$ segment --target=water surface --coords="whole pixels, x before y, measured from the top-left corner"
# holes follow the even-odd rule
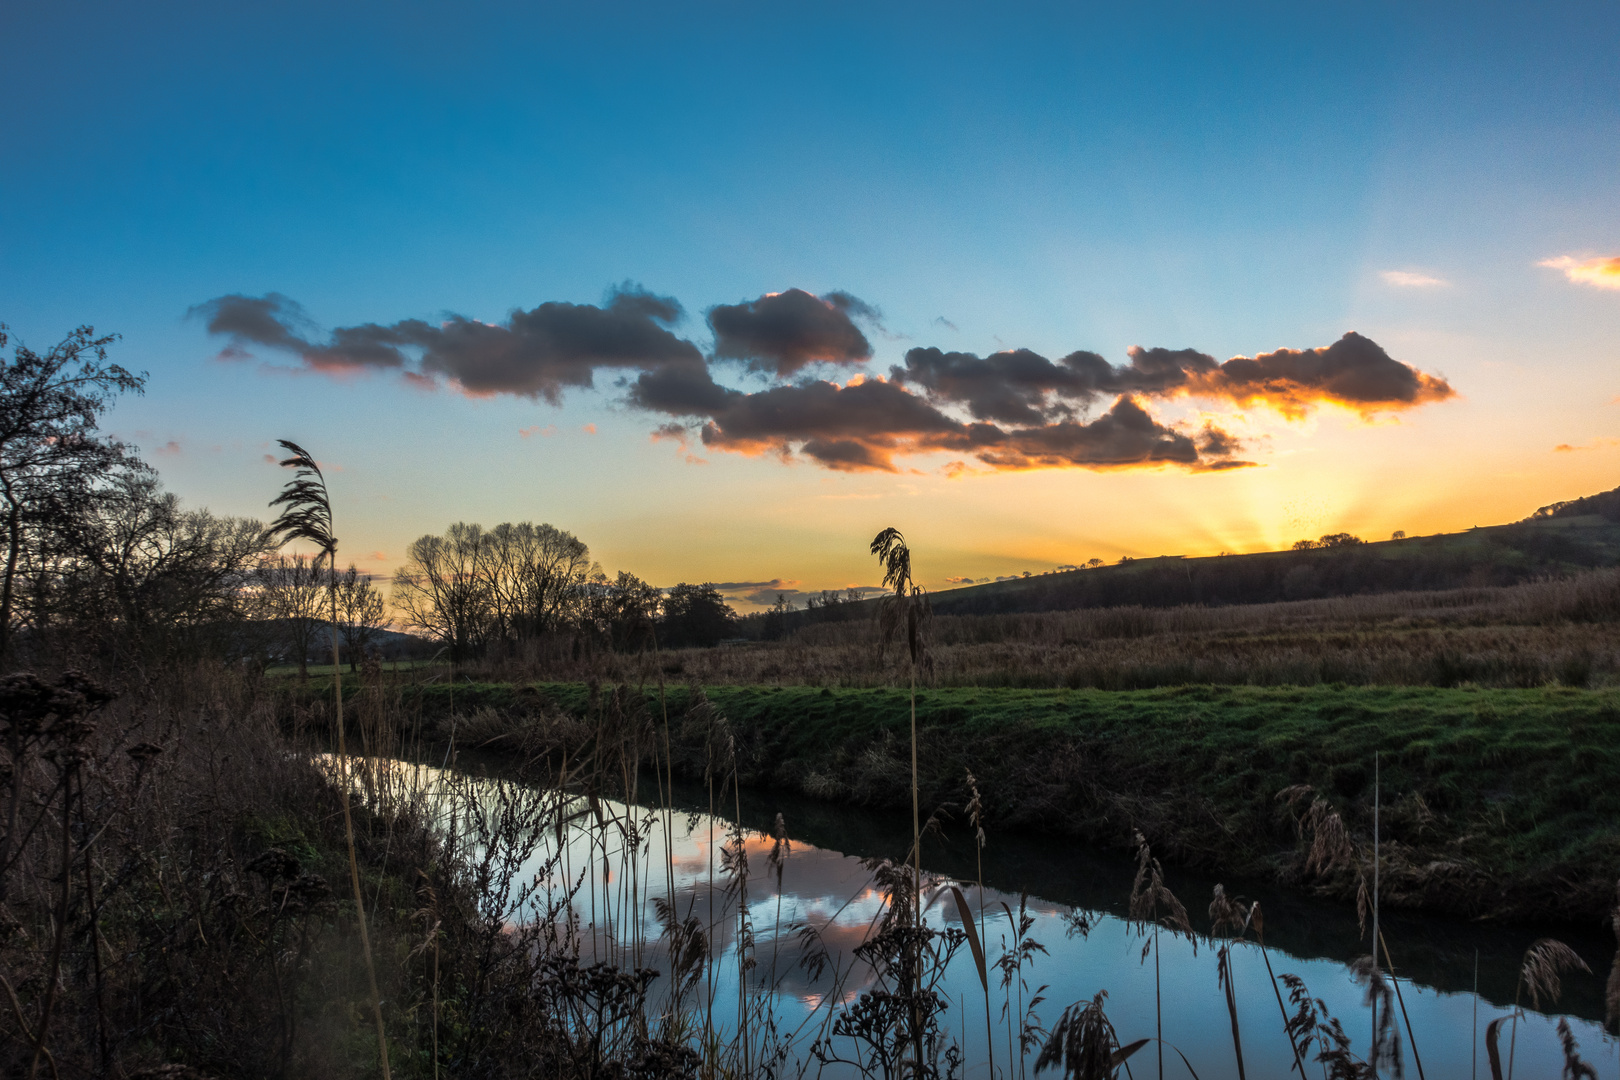
[[[654,907],[659,898],[708,929],[715,959],[687,1002],[731,1038],[739,1016],[738,933],[742,925],[752,930],[754,967],[745,987],[751,1001],[767,994],[777,1029],[803,1052],[835,1013],[872,986],[872,972],[853,956],[881,917],[885,902],[864,859],[903,859],[910,842],[910,815],[883,814],[775,793],[678,785],[663,811],[651,777],[641,778],[638,803],[574,800],[560,848],[550,833],[527,853],[513,886],[539,885],[513,919],[535,918],[545,898],[578,883],[572,903],[586,953],[621,964],[669,969]],[[992,834],[982,854],[983,888],[971,833],[959,821],[923,843],[923,870],[936,884],[960,883],[975,921],[982,919],[991,980],[991,1034],[999,1076],[1016,1048],[1016,1019],[1037,995],[1036,1015],[1048,1028],[1067,1005],[1106,990],[1108,1014],[1124,1043],[1155,1034],[1155,964],[1143,959],[1144,933],[1124,917],[1135,869],[1132,859],[1060,838]],[[1412,1030],[1400,1030],[1407,1075],[1416,1076],[1412,1042],[1430,1079],[1488,1077],[1482,1036],[1489,1021],[1511,1014],[1520,956],[1533,939],[1547,932],[1573,946],[1600,975],[1567,978],[1561,1003],[1527,1011],[1516,1027],[1518,1077],[1556,1077],[1564,1065],[1554,1025],[1567,1017],[1586,1059],[1607,1076],[1620,1073],[1620,1048],[1600,1030],[1602,980],[1615,949],[1608,937],[1571,928],[1504,927],[1388,911],[1381,918]],[[1287,1076],[1293,1062],[1269,972],[1296,974],[1342,1023],[1359,1055],[1367,1055],[1372,1017],[1348,964],[1367,949],[1354,909],[1229,880],[1227,892],[1262,901],[1268,952],[1251,943],[1235,944],[1231,955],[1242,1049],[1249,1077]],[[1238,1076],[1231,1024],[1217,976],[1216,948],[1207,937],[1190,942],[1160,933],[1158,973],[1163,1039],[1183,1052],[1203,1080]],[[962,948],[944,974],[941,987],[951,1004],[942,1021],[965,1055],[968,1076],[988,1076],[985,996],[968,949]],[[1005,985],[994,963],[1014,947],[1013,924],[1021,907],[1032,917],[1033,961]],[[1165,877],[1202,931],[1214,882],[1168,867]],[[462,760],[454,776],[489,798],[501,782],[498,764]],[[739,875],[727,871],[725,849],[734,833],[743,835],[748,864],[743,921],[739,919]],[[819,976],[804,967],[807,927],[832,961]],[[782,814],[792,849],[777,869],[770,858],[776,814]],[[932,926],[961,925],[948,892],[926,912]],[[1130,1062],[1135,1077],[1158,1075],[1152,1045]],[[1176,1054],[1166,1051],[1165,1076],[1189,1076]],[[421,767],[430,784],[441,782],[437,769]]]

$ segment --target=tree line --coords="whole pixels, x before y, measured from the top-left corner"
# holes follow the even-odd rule
[[[440,644],[456,662],[479,658],[506,658],[561,646],[576,654],[588,650],[636,651],[646,649],[713,645],[737,633],[738,619],[713,584],[678,584],[665,592],[624,570],[609,579],[579,538],[552,525],[519,522],[486,529],[477,524],[455,523],[442,535],[425,535],[411,543],[393,582],[392,602],[405,623]]]
[[[0,571],[0,656],[13,666],[30,656],[63,655],[120,667],[207,654],[260,664],[295,663],[305,672],[309,656],[324,653],[335,621],[323,600],[331,586],[338,596],[336,626],[350,667],[388,638],[390,616],[458,661],[513,655],[534,647],[627,650],[713,644],[739,633],[740,622],[712,584],[682,584],[663,592],[628,572],[609,579],[577,536],[548,524],[506,523],[487,529],[464,522],[414,541],[392,582],[392,607],[377,584],[351,564],[345,571],[280,547],[262,521],[183,507],[134,448],[99,431],[99,421],[120,395],[144,393],[147,378],[108,359],[117,337],[82,327],[45,352],[13,342],[0,324],[0,383],[0,524],[6,543]]]

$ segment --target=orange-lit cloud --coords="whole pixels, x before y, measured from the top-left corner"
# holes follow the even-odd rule
[[[1333,404],[1364,413],[1404,409],[1456,396],[1448,382],[1395,360],[1373,341],[1351,331],[1329,346],[1305,350],[1283,349],[1250,357],[1235,357],[1213,369],[1197,372],[1188,381],[1188,393],[1222,397],[1243,405],[1264,404],[1293,419],[1302,416],[1317,404]]]
[[[1537,265],[1562,271],[1570,282],[1610,290],[1620,290],[1620,256],[1603,256],[1581,259],[1566,255],[1540,261]]]
[[[1449,286],[1450,282],[1443,279],[1416,271],[1394,270],[1381,271],[1380,277],[1389,285],[1401,288],[1432,288]]]
[[[687,450],[688,440],[731,453],[806,459],[833,471],[899,471],[901,457],[950,454],[946,476],[962,475],[973,461],[991,470],[1172,468],[1215,472],[1249,465],[1226,417],[1203,416],[1200,430],[1156,416],[1156,402],[1191,397],[1240,406],[1262,404],[1293,420],[1326,403],[1371,415],[1446,399],[1455,393],[1445,380],[1393,359],[1376,343],[1353,332],[1325,347],[1241,356],[1222,362],[1194,349],[1132,348],[1121,366],[1083,349],[1052,360],[1024,348],[987,355],[915,347],[886,376],[861,372],[843,382],[804,377],[811,363],[854,364],[870,358],[870,344],[853,319],[877,323],[878,310],[846,293],[813,294],[794,289],[708,310],[717,345],[710,357],[671,330],[684,314],[679,302],[628,285],[611,291],[601,306],[551,302],[512,312],[501,325],[453,315],[434,326],[419,320],[340,327],[321,340],[297,303],[281,295],[220,297],[191,309],[237,350],[252,344],[298,355],[305,371],[393,370],[423,389],[447,385],[473,397],[503,394],[560,402],[564,389],[594,387],[596,371],[617,369],[627,405],[674,419],[652,435],[677,440],[688,462],[703,464]],[[774,384],[748,392],[717,382],[716,371],[739,359]],[[523,438],[556,430],[536,425],[519,429]]]
[[[1614,446],[1620,446],[1620,439],[1601,437],[1592,440],[1584,445],[1577,445],[1565,443],[1554,446],[1554,452],[1575,452],[1598,449]]]

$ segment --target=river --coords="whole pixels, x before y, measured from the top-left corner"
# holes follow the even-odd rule
[[[574,800],[560,850],[552,832],[537,840],[511,883],[514,921],[535,917],[541,898],[577,882],[573,905],[585,951],[618,963],[669,970],[654,904],[661,897],[708,929],[713,959],[687,1003],[724,1032],[735,1033],[739,1010],[738,927],[754,936],[747,994],[756,1004],[768,992],[769,1015],[801,1059],[832,1017],[870,987],[872,971],[853,957],[885,907],[866,858],[904,859],[911,833],[909,817],[754,790],[715,792],[702,787],[677,784],[665,812],[651,776],[641,778],[639,803]],[[1032,1076],[1036,1051],[1016,1052],[1017,1019],[1038,995],[1033,1015],[1049,1029],[1066,1006],[1107,990],[1106,1011],[1123,1044],[1163,1031],[1165,1077],[1238,1078],[1232,1020],[1217,975],[1217,941],[1158,933],[1158,972],[1141,928],[1124,918],[1137,864],[1127,853],[1097,852],[1060,837],[991,834],[982,853],[982,890],[972,832],[954,820],[923,842],[926,918],[935,928],[962,925],[949,882],[958,883],[975,922],[981,920],[988,965],[991,1052],[987,1052],[985,994],[969,947],[959,948],[940,978],[946,1036],[962,1048],[966,1076],[987,1077],[992,1051],[998,1077],[1020,1056],[1024,1074]],[[1567,976],[1557,1005],[1544,1001],[1501,1029],[1504,1059],[1512,1039],[1516,1077],[1557,1077],[1565,1064],[1555,1024],[1566,1017],[1585,1059],[1604,1076],[1620,1075],[1620,1045],[1601,1031],[1602,985],[1616,947],[1607,935],[1570,928],[1508,927],[1385,911],[1380,916],[1405,1010],[1395,1014],[1406,1075],[1434,1080],[1489,1077],[1483,1036],[1490,1021],[1510,1016],[1524,949],[1544,933],[1568,943],[1597,973]],[[1372,1015],[1349,963],[1367,948],[1354,909],[1248,883],[1227,881],[1227,892],[1262,904],[1266,951],[1249,939],[1230,950],[1238,1034],[1248,1077],[1286,1077],[1294,1065],[1271,975],[1296,974],[1343,1027],[1358,1057],[1368,1055]],[[447,780],[480,800],[496,797],[501,765],[464,758],[452,774],[415,766],[427,790],[442,790]],[[1170,867],[1164,877],[1203,931],[1214,882]],[[726,872],[724,849],[739,821],[748,858],[745,921],[739,918],[737,876]],[[1021,908],[1030,916],[1028,963],[1005,984],[995,962],[1015,947],[1014,927]],[[817,977],[804,967],[808,926],[827,952],[830,966]],[[1158,1076],[1158,1049],[1151,1042],[1129,1061],[1133,1077]],[[777,868],[770,859],[779,812],[792,848]],[[823,1076],[850,1075],[848,1067],[830,1066]]]

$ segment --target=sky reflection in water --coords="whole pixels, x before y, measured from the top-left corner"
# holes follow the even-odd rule
[[[738,1010],[736,894],[722,864],[729,819],[681,808],[669,814],[673,881],[665,873],[664,816],[655,810],[603,800],[606,844],[589,811],[570,825],[559,874],[543,880],[540,896],[570,880],[583,880],[574,903],[586,949],[614,962],[658,968],[658,994],[668,993],[668,966],[652,899],[672,895],[681,918],[694,915],[710,928],[716,961],[690,999],[701,1009],[712,994],[714,1023],[734,1032]],[[872,984],[872,972],[852,956],[883,913],[883,897],[860,858],[795,838],[790,817],[791,852],[782,868],[780,893],[768,857],[774,841],[761,831],[747,833],[747,910],[754,929],[757,968],[750,976],[750,997],[772,984],[777,1025],[804,1052],[836,1008],[853,1000]],[[1046,949],[1026,972],[1030,996],[1042,995],[1037,1015],[1049,1027],[1067,1005],[1107,990],[1107,1012],[1124,1042],[1154,1034],[1154,964],[1142,961],[1143,938],[1116,913],[1129,891],[1128,867],[1112,867],[1118,902],[1079,906],[1093,925],[1088,935],[1072,935],[1065,917],[1078,908],[1043,897],[1037,880],[1025,902],[1035,922],[1030,935]],[[1194,945],[1160,934],[1164,1039],[1184,1052],[1203,1080],[1237,1076],[1230,1024],[1217,980],[1215,950],[1206,938]],[[1401,986],[1426,1078],[1489,1076],[1482,1040],[1487,1023],[1512,1011],[1483,993],[1478,1002],[1454,970],[1443,990],[1420,977]],[[1337,922],[1325,935],[1341,942],[1356,933],[1354,911],[1327,905],[1274,904],[1265,897],[1272,969],[1301,976],[1365,1055],[1371,1016],[1344,960],[1291,952],[1279,920]],[[1286,1076],[1294,1066],[1260,948],[1248,944],[1235,947],[1233,965],[1244,1059],[1250,1077]],[[941,1022],[964,1048],[968,1076],[986,1076],[984,996],[968,949],[960,950],[940,984],[951,1003]],[[1008,999],[993,964],[1011,945],[1009,910],[1017,914],[1019,895],[987,886],[982,892],[998,1070],[1006,1064],[1012,1032],[1001,1012]],[[1528,1011],[1517,1029],[1517,1076],[1557,1076],[1563,1064],[1555,1028],[1557,1017]],[[1595,1020],[1568,1014],[1585,1059],[1613,1076],[1618,1049]],[[948,850],[932,860],[925,840],[924,872],[955,874],[976,913],[981,902],[970,855]],[[833,962],[817,979],[805,969],[800,927],[815,927]],[[1411,938],[1435,936],[1433,927],[1409,919],[1386,930],[1397,965]],[[1201,926],[1205,894],[1172,873],[1168,880]],[[645,839],[640,860],[628,860],[615,822],[639,824]],[[1063,843],[1046,844],[1053,894],[1073,893],[1062,881]],[[556,849],[547,841],[529,855],[515,882],[532,881]],[[937,927],[960,921],[948,895],[930,905],[926,918]],[[1574,943],[1601,976],[1609,957],[1595,953],[1596,938]],[[1136,1076],[1157,1075],[1151,1045],[1132,1062]],[[898,823],[864,821],[890,840],[909,832]],[[757,805],[741,807],[744,825],[768,827]],[[1179,1058],[1167,1051],[1165,1076],[1187,1076]],[[1324,928],[1293,927],[1299,942],[1311,942]],[[1401,1041],[1408,1076],[1417,1075],[1404,1029]],[[1492,959],[1494,982],[1503,985],[1503,948]],[[1594,980],[1574,980],[1573,991],[1591,996]],[[686,802],[706,801],[706,793],[685,790]],[[1018,1013],[1018,986],[1012,985],[1010,1014]],[[860,810],[840,810],[859,819],[876,817]],[[738,813],[734,802],[717,810]]]

